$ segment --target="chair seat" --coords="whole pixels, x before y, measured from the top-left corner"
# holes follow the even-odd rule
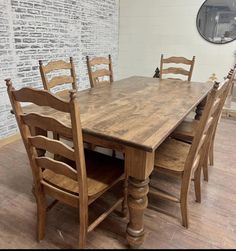
[[[158,148],[155,153],[155,160],[154,164],[156,169],[162,169],[162,171],[168,171],[176,173],[182,173],[184,170],[184,165],[190,149],[190,145],[186,143],[170,138],[169,138],[163,142]]]
[[[100,193],[104,191],[113,184],[121,179],[124,173],[124,162],[123,160],[108,156],[91,150],[85,149],[85,156],[87,175],[88,197],[93,197]],[[63,189],[67,192],[71,193],[75,195],[79,195],[79,191],[78,182],[63,175],[58,174],[48,169],[43,172],[43,179],[50,184]]]
[[[196,129],[199,124],[199,121],[194,119],[187,119],[189,120],[184,120],[177,129],[173,132],[171,136],[177,139],[178,139],[190,142],[192,141],[195,134]]]

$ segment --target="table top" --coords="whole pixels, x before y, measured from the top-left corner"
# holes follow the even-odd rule
[[[78,92],[80,107],[82,128],[83,132],[116,142],[124,145],[131,146],[151,152],[155,150],[165,139],[181,122],[194,107],[205,98],[212,87],[212,84],[206,83],[192,82],[166,79],[162,80],[155,78],[134,76],[122,80],[116,81],[109,85],[104,85]],[[39,109],[43,109],[45,114],[61,118],[61,114],[44,107]],[[65,115],[62,119],[65,124],[69,125],[69,120]]]

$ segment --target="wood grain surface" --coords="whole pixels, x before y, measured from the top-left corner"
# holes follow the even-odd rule
[[[82,129],[85,134],[97,136],[114,142],[152,152],[160,145],[163,141],[181,122],[185,117],[208,93],[212,86],[207,83],[201,83],[166,79],[162,80],[145,77],[134,76],[129,78],[114,82],[110,85],[103,85],[99,86],[79,92],[79,101],[80,105]],[[58,117],[68,126],[69,120],[65,115],[47,108],[42,108],[38,107],[39,111],[43,110],[46,115]],[[25,110],[32,109],[29,105]],[[66,100],[69,96],[65,95]]]

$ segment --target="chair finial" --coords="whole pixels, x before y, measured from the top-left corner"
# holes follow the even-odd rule
[[[214,84],[213,89],[216,89],[214,90],[218,89],[220,82],[215,81]]]
[[[226,78],[229,79],[231,78],[234,71],[235,70],[231,68]]]
[[[11,78],[7,78],[6,80],[5,78],[6,85],[8,90],[13,89],[15,88],[12,86],[12,83]]]

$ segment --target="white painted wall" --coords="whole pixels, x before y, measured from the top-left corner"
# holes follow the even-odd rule
[[[198,81],[207,81],[209,77],[215,72],[219,80],[226,76],[229,69],[234,63],[234,53],[236,50],[236,41],[222,45],[218,45],[212,44],[204,40],[197,31],[196,22],[197,13],[204,0],[120,0],[120,23],[119,44],[118,77],[123,78],[132,75],[136,75],[153,76],[155,69],[160,63],[160,56],[162,52],[166,56],[184,56],[191,59],[193,55],[197,56],[192,79]]]

